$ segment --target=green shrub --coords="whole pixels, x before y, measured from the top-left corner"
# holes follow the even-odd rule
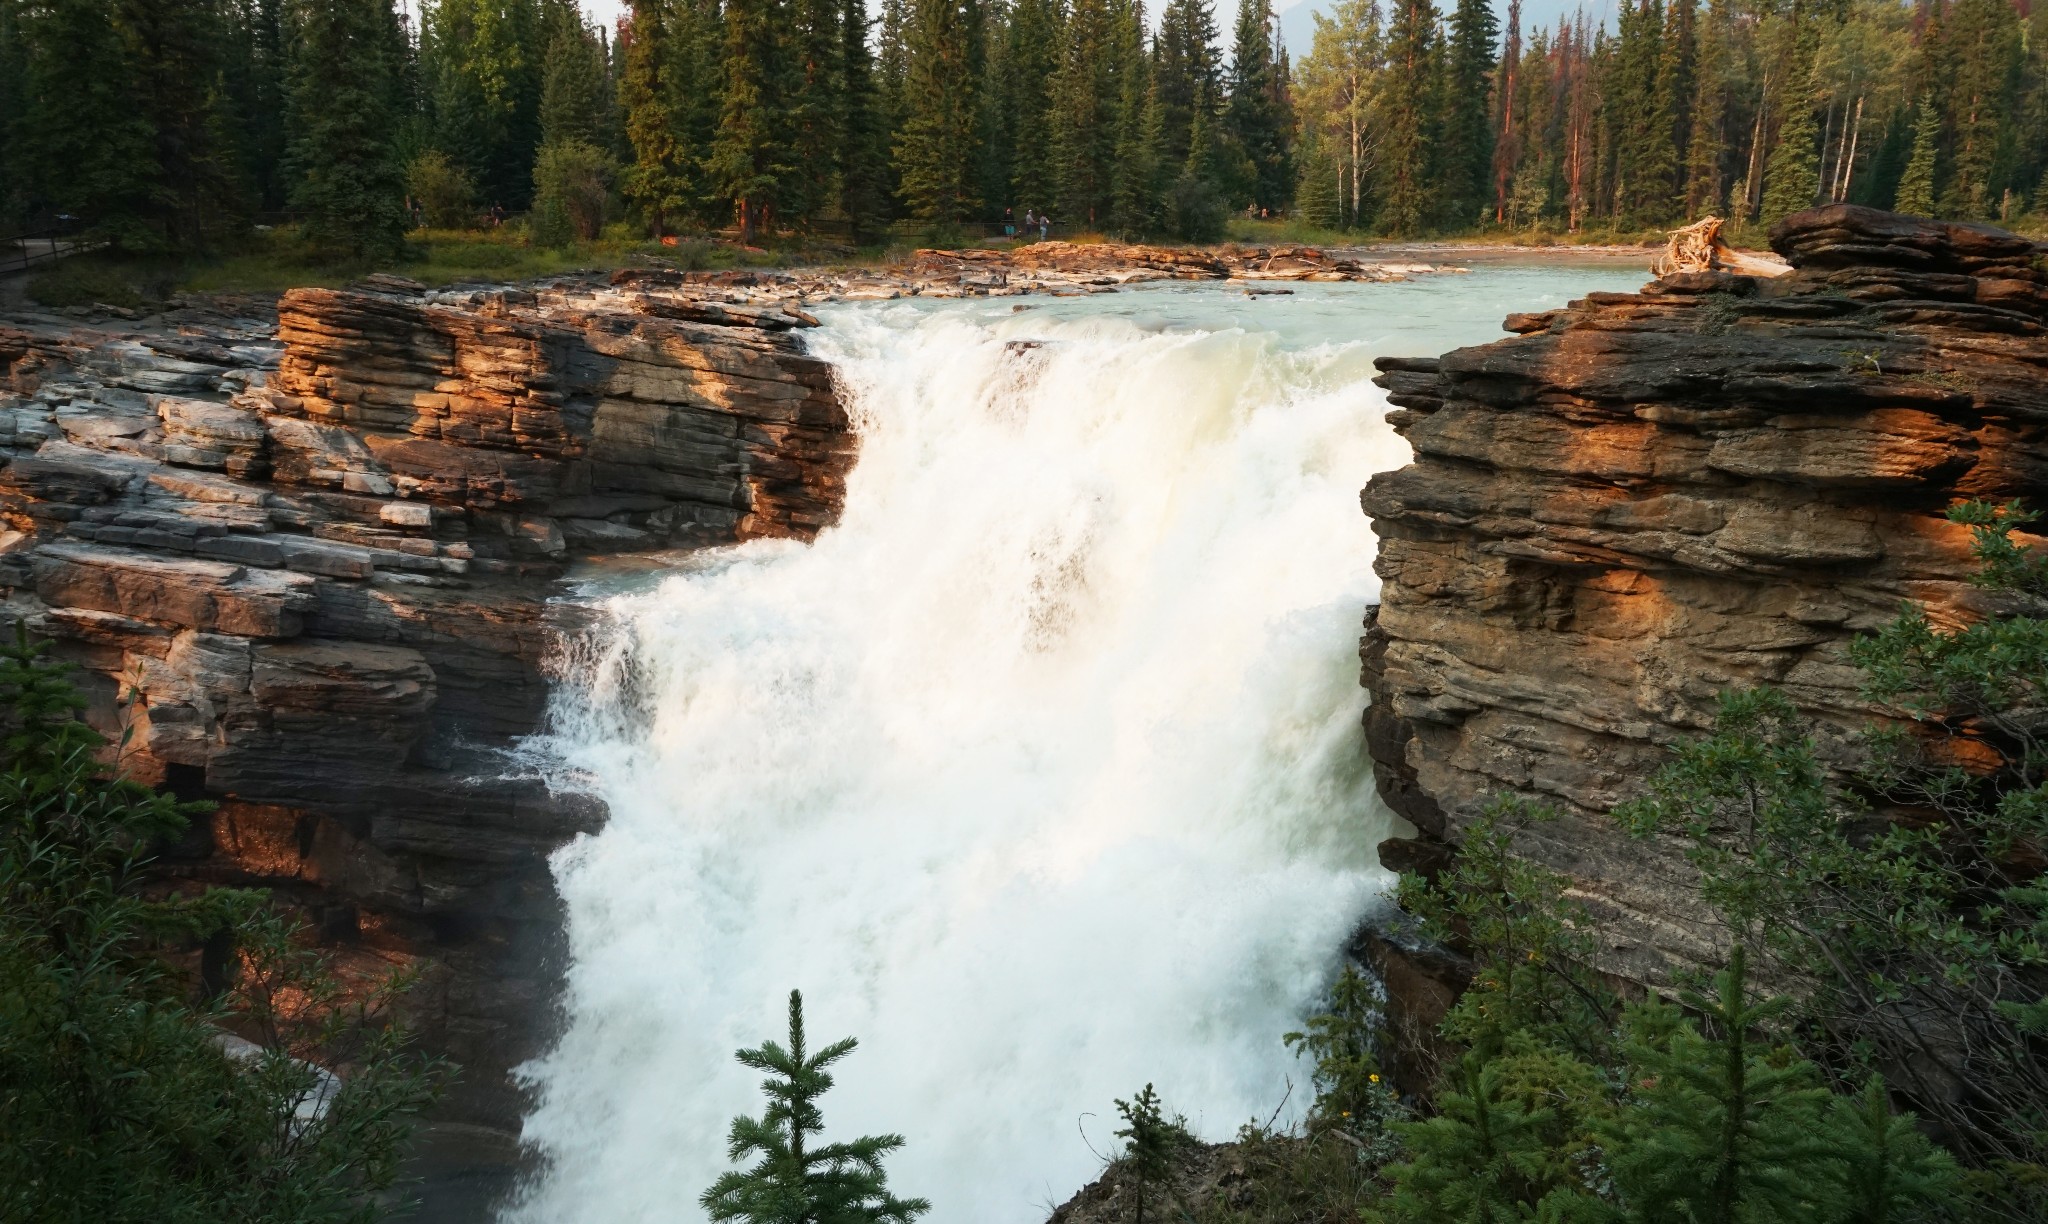
[[[580,140],[564,140],[546,144],[539,150],[534,169],[533,239],[538,244],[551,247],[565,246],[577,239],[596,240],[604,230],[616,167],[611,158],[598,148]]]
[[[407,189],[426,226],[441,229],[473,228],[477,221],[475,185],[468,172],[439,150],[428,149],[415,156],[407,167]]]
[[[144,307],[145,300],[137,284],[133,266],[109,257],[82,255],[67,258],[30,277],[24,291],[30,299],[42,305],[54,308],[85,307],[104,305],[133,309]]]
[[[81,701],[40,649],[21,636],[0,651],[0,1010],[0,1219],[103,1224],[269,1224],[374,1220],[383,1214],[376,1197],[393,1187],[412,1118],[433,1099],[439,1067],[406,1053],[404,1030],[387,1022],[389,1005],[410,979],[394,976],[362,999],[346,1000],[321,955],[303,946],[297,925],[268,909],[262,893],[220,889],[152,901],[142,890],[150,846],[176,837],[202,805],[183,804],[113,774],[99,762],[104,740],[74,716]],[[211,939],[225,972],[199,989],[172,970],[164,952]]]

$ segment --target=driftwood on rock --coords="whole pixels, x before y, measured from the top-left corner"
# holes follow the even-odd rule
[[[1653,267],[1654,274],[1660,278],[1679,273],[1730,271],[1746,275],[1774,277],[1789,272],[1789,266],[1777,261],[1739,251],[1727,245],[1720,236],[1724,222],[1719,217],[1709,216],[1699,221],[1671,232],[1666,250]]]

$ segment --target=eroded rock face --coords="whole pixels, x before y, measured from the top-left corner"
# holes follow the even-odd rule
[[[784,306],[691,313],[687,298],[655,289],[567,283],[546,290],[434,294],[388,279],[355,290],[294,290],[269,311],[185,312],[121,332],[28,318],[0,326],[0,579],[7,622],[24,621],[80,667],[97,726],[131,731],[123,769],[220,809],[165,861],[176,877],[270,886],[312,916],[323,938],[351,959],[427,963],[426,986],[412,998],[427,1043],[465,1065],[455,1115],[505,1125],[518,1115],[504,1071],[535,1050],[559,920],[544,856],[596,817],[511,769],[502,750],[540,725],[559,630],[547,603],[570,563],[593,555],[719,543],[765,534],[808,538],[836,517],[855,444],[825,365],[805,352],[795,330],[812,320]]]
[[[1731,687],[1777,684],[1810,716],[1825,747],[1870,718],[1845,643],[1891,619],[1909,599],[1949,622],[1979,611],[1966,532],[1942,517],[1956,499],[2048,496],[2048,248],[1988,227],[1932,222],[1837,205],[1788,218],[1772,237],[1795,271],[1771,281],[1711,272],[1674,276],[1634,294],[1594,293],[1562,310],[1507,319],[1516,337],[1431,359],[1382,361],[1382,377],[1416,461],[1372,480],[1362,500],[1380,535],[1383,595],[1364,644],[1368,739],[1384,797],[1429,839],[1452,841],[1492,796],[1511,791],[1547,799],[1566,815],[1528,838],[1529,853],[1572,875],[1603,922],[1610,968],[1652,982],[1674,962],[1713,957],[1719,945],[1689,901],[1685,869],[1670,846],[1632,841],[1604,815],[1667,759],[1666,746],[1709,725],[1718,693]]]

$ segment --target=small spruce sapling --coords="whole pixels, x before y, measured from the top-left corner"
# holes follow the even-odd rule
[[[1115,1105],[1126,1125],[1114,1133],[1126,1141],[1124,1157],[1137,1180],[1136,1224],[1143,1224],[1146,1203],[1154,1186],[1167,1182],[1171,1175],[1173,1158],[1180,1149],[1193,1141],[1182,1117],[1166,1117],[1153,1085],[1149,1083],[1130,1101],[1116,1100]]]
[[[1745,952],[1738,944],[1711,992],[1682,991],[1681,1004],[1706,1022],[1708,1036],[1654,997],[1625,1017],[1633,1107],[1623,1112],[1609,1137],[1608,1150],[1616,1187],[1639,1219],[1691,1220],[1697,1224],[1735,1224],[1745,1220],[1826,1220],[1835,1208],[1833,1167],[1837,1152],[1824,1126],[1829,1096],[1814,1065],[1762,1039],[1759,1028],[1786,1008],[1782,998],[1749,1003]]]
[[[1340,1129],[1357,1139],[1376,1138],[1386,1133],[1386,1124],[1402,1112],[1398,1098],[1382,1077],[1376,1050],[1384,1020],[1383,1007],[1374,982],[1347,964],[1330,991],[1327,1010],[1307,1018],[1303,1030],[1284,1034],[1285,1044],[1313,1060],[1312,1078],[1317,1092],[1311,1123],[1315,1126]]]
[[[1573,1184],[1557,1184],[1555,1155],[1548,1137],[1555,1114],[1548,1106],[1532,1106],[1505,1093],[1500,1069],[1475,1052],[1457,1063],[1454,1084],[1439,1094],[1437,1116],[1398,1126],[1411,1152],[1410,1159],[1387,1170],[1396,1184],[1386,1210],[1370,1218],[1380,1221],[1413,1221],[1417,1224],[1500,1224],[1532,1218],[1560,1221],[1597,1220],[1602,1206],[1584,1197]]]
[[[751,1169],[728,1171],[699,1199],[713,1221],[737,1220],[755,1224],[906,1224],[930,1209],[927,1199],[900,1199],[888,1192],[882,1159],[905,1144],[902,1135],[867,1136],[845,1143],[813,1144],[823,1127],[817,1100],[834,1082],[826,1069],[856,1049],[857,1041],[847,1037],[812,1054],[807,1052],[800,991],[791,991],[788,1007],[789,1044],[785,1047],[771,1040],[735,1055],[741,1064],[768,1073],[761,1085],[769,1105],[761,1117],[735,1117],[729,1133],[729,1158],[736,1163],[754,1154],[760,1158]]]
[[[1917,1128],[1913,1115],[1892,1112],[1883,1080],[1874,1074],[1856,1096],[1834,1098],[1830,1118],[1839,1156],[1844,1224],[1882,1224],[1931,1218],[1954,1218],[1950,1213],[1960,1207],[1960,1171],[1950,1154],[1934,1146]]]

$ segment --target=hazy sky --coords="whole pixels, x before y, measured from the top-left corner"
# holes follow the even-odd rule
[[[1297,56],[1306,52],[1313,26],[1308,14],[1314,9],[1329,7],[1328,0],[1275,0],[1290,50]],[[1562,15],[1581,7],[1581,0],[1524,0],[1524,22],[1528,25],[1551,25]],[[607,24],[614,22],[626,6],[626,0],[583,0],[584,7],[594,18]],[[1216,0],[1218,23],[1227,39],[1236,7],[1235,0]],[[1583,6],[1594,16],[1604,18],[1613,12],[1613,0],[1584,0]],[[1147,7],[1155,16],[1164,0],[1148,0]],[[1505,16],[1506,0],[1495,0],[1495,10]],[[1440,0],[1440,7],[1449,8],[1448,4]]]

